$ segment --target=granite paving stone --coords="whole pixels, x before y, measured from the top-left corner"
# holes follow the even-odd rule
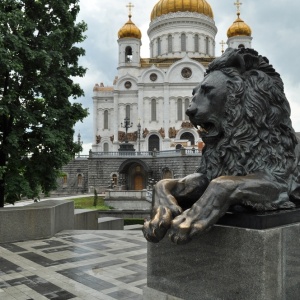
[[[59,233],[49,239],[0,244],[0,300],[45,300],[49,299],[60,300],[112,300],[116,299],[123,300],[134,300],[142,299],[142,290],[146,283],[146,243],[141,231],[84,231],[68,230]]]

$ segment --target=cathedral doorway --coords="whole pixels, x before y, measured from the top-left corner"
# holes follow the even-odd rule
[[[191,145],[195,145],[195,141],[194,136],[193,134],[189,132],[187,132],[183,133],[180,137],[181,140],[189,140],[191,143]]]
[[[157,151],[161,150],[159,148],[160,140],[159,142],[159,137],[156,135],[154,134],[149,137],[148,147],[148,151],[153,151],[154,149],[154,147]]]
[[[129,159],[124,161],[120,166],[118,171],[122,178],[122,185],[124,185],[126,190],[141,190],[146,189],[148,179],[150,173],[151,174],[152,173],[149,167],[146,163],[139,159],[133,158],[135,159]]]

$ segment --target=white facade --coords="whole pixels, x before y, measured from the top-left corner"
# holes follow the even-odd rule
[[[215,38],[217,31],[214,21],[208,16],[193,12],[176,12],[160,16],[150,23],[148,32],[151,52],[150,58],[140,58],[141,39],[135,38],[122,38],[118,40],[119,52],[118,74],[112,87],[105,87],[101,84],[95,86],[93,99],[94,107],[94,142],[92,148],[92,152],[111,151],[118,151],[120,143],[124,141],[124,118],[129,116],[132,126],[128,130],[129,142],[133,144],[136,151],[147,151],[155,148],[159,151],[173,149],[179,144],[186,148],[198,147],[201,142],[197,129],[192,127],[185,113],[187,107],[192,97],[192,89],[202,81],[208,63],[212,61],[215,55]],[[137,132],[139,122],[141,126],[140,139]]]

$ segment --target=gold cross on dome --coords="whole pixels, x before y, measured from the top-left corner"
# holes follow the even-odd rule
[[[240,6],[244,3],[239,2],[239,0],[236,1],[238,2],[234,2],[234,4],[237,8],[237,13],[240,14]]]
[[[131,11],[132,12],[131,10],[134,6],[130,1],[128,5],[125,6],[129,9],[129,17],[133,16],[132,15]]]
[[[224,53],[224,45],[226,44],[223,40],[219,43],[221,46],[221,52]]]

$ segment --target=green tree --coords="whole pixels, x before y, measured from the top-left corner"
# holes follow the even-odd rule
[[[80,149],[80,145],[73,142],[74,128],[75,123],[87,116],[87,110],[82,108],[81,104],[75,102],[78,97],[83,96],[83,91],[78,84],[74,83],[72,78],[84,76],[86,70],[78,64],[79,57],[84,55],[85,51],[77,45],[85,39],[86,24],[82,22],[75,23],[79,10],[79,0],[0,0],[0,7],[0,207],[4,207],[4,201],[13,202],[24,196],[31,198],[37,197],[40,191],[47,193],[56,187],[56,180],[62,166],[68,162]]]

